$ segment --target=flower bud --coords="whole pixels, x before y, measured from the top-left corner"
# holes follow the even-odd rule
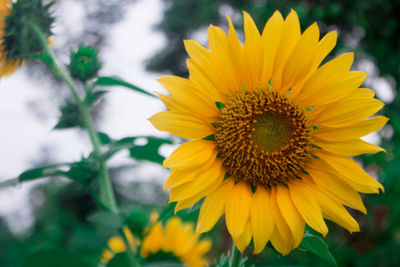
[[[90,80],[96,76],[101,67],[101,63],[98,59],[98,54],[97,50],[93,47],[89,46],[80,46],[76,52],[71,52],[70,57],[70,63],[68,67],[72,77],[79,80],[84,81]]]

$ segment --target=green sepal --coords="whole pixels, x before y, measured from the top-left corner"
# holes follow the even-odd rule
[[[225,106],[222,102],[216,101],[215,102],[215,103],[218,109],[221,111]]]
[[[202,140],[213,141],[215,141],[215,135],[210,135],[208,136],[203,138]]]

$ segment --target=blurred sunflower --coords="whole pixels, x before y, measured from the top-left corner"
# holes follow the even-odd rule
[[[193,225],[188,223],[182,223],[178,217],[172,217],[166,224],[164,229],[161,222],[157,222],[151,229],[148,235],[144,238],[141,250],[141,256],[148,259],[150,261],[156,261],[160,259],[170,258],[181,262],[190,267],[197,267],[206,266],[208,262],[204,256],[211,248],[211,242],[208,240],[199,240],[199,236],[194,232]]]
[[[208,34],[210,51],[191,39],[185,41],[185,47],[190,57],[187,62],[190,75],[189,79],[172,76],[161,77],[159,81],[172,95],[158,95],[170,111],[160,112],[149,119],[157,129],[188,139],[196,139],[180,145],[164,162],[164,166],[172,169],[164,188],[171,188],[170,202],[177,202],[176,211],[189,207],[204,197],[196,229],[200,233],[209,231],[224,213],[228,230],[239,250],[243,251],[253,238],[255,254],[261,252],[269,240],[280,254],[286,255],[300,244],[304,233],[305,223],[325,236],[328,231],[324,218],[333,221],[351,232],[359,231],[358,223],[351,217],[344,205],[367,213],[359,193],[379,193],[382,185],[365,172],[350,156],[383,151],[380,147],[367,143],[359,138],[382,128],[388,119],[382,116],[370,117],[383,107],[383,103],[375,98],[372,89],[359,88],[368,74],[350,70],[353,60],[353,53],[343,54],[319,66],[336,44],[337,35],[335,31],[329,32],[320,40],[319,29],[316,22],[301,33],[298,17],[295,11],[291,11],[285,20],[277,10],[267,22],[261,35],[250,16],[244,12],[245,43],[241,44],[229,17],[229,30],[227,35],[218,27],[210,26]]]
[[[14,2],[10,0],[0,0],[0,77],[11,75],[21,64],[25,64],[27,58],[42,51],[42,46],[38,38],[36,37],[32,27],[35,26],[47,37],[51,36],[51,25],[55,19],[51,15],[49,9],[55,3],[52,1],[48,1],[44,5],[41,0],[19,0]]]

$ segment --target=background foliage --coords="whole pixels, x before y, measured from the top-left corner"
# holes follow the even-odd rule
[[[317,20],[322,34],[334,29],[339,33],[338,45],[331,56],[354,49],[356,57],[355,68],[362,69],[368,64],[373,64],[377,70],[366,82],[366,86],[374,86],[374,79],[384,78],[397,93],[400,82],[400,0],[340,1],[246,0],[164,0],[165,10],[161,23],[155,27],[168,38],[165,47],[156,53],[147,63],[148,70],[186,76],[187,72],[185,64],[186,56],[182,40],[205,34],[209,22],[227,28],[225,13],[231,14],[238,30],[242,28],[241,10],[249,11],[261,30],[266,21],[277,8],[286,16],[291,8],[297,10],[303,29]],[[12,233],[5,222],[0,217],[0,266],[33,266],[35,252],[44,249],[49,249],[45,254],[67,259],[77,266],[94,266],[109,236],[116,234],[116,226],[119,222],[97,213],[98,208],[92,198],[82,186],[59,179],[51,179],[46,183],[38,185],[30,194],[34,204],[34,224],[25,234],[19,235]],[[400,180],[398,176],[400,169],[400,100],[397,96],[392,102],[387,104],[382,113],[392,120],[380,133],[382,145],[389,152],[360,157],[367,170],[377,175],[385,188],[385,194],[364,196],[364,200],[368,211],[367,217],[357,212],[352,213],[360,224],[361,232],[351,235],[341,228],[331,224],[327,240],[331,253],[339,266],[398,266],[400,262],[398,253],[400,249]],[[139,207],[143,210],[157,210],[165,216],[172,213],[172,207],[165,208],[167,196],[156,182],[132,182],[128,188],[121,186],[116,178],[114,183],[119,203],[126,214]],[[112,177],[118,177],[127,168],[134,169],[137,163],[143,160],[160,164],[164,158],[157,152],[160,145],[171,143],[169,139],[141,137],[145,144],[134,142],[138,137],[129,137],[119,140],[112,140],[106,134],[102,134],[102,143],[107,144],[110,157],[122,149],[128,150],[133,163],[112,170]],[[313,239],[286,257],[281,257],[268,247],[262,254],[250,257],[247,264],[266,265],[315,265],[322,266],[332,264],[329,254],[318,251],[326,260],[319,258],[309,252],[315,243],[319,249],[324,245]],[[99,26],[115,22],[123,11],[122,7],[127,1],[95,1],[99,4],[94,9],[88,1],[88,8],[92,7],[82,37],[91,39],[101,49],[103,38]],[[61,171],[68,172],[68,176],[83,179],[85,186],[90,188],[96,175],[89,155],[78,164],[64,166]],[[221,222],[209,235],[214,242],[211,259],[230,249],[230,238]],[[198,211],[196,207],[179,213],[184,219],[195,220]],[[73,108],[67,105],[61,121],[63,128],[80,125],[64,119]],[[118,85],[118,80],[105,80],[103,85]],[[82,263],[74,263],[74,257],[84,258]],[[57,168],[54,176],[61,176]],[[36,170],[36,175],[40,175],[40,170]]]

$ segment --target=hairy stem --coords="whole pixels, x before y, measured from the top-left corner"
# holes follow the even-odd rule
[[[237,248],[233,242],[232,252],[231,254],[230,267],[238,267],[240,266],[241,258],[241,253]]]
[[[45,53],[49,58],[45,61],[50,69],[55,75],[63,80],[69,87],[74,99],[79,107],[84,124],[89,134],[93,147],[93,152],[100,166],[99,184],[100,192],[100,197],[105,205],[106,205],[111,212],[117,212],[118,208],[116,204],[115,198],[106,164],[102,156],[100,139],[94,127],[88,106],[81,98],[75,85],[75,84],[70,76],[57,62],[53,52],[49,47],[47,39],[40,29],[33,24],[32,28],[41,43]]]

